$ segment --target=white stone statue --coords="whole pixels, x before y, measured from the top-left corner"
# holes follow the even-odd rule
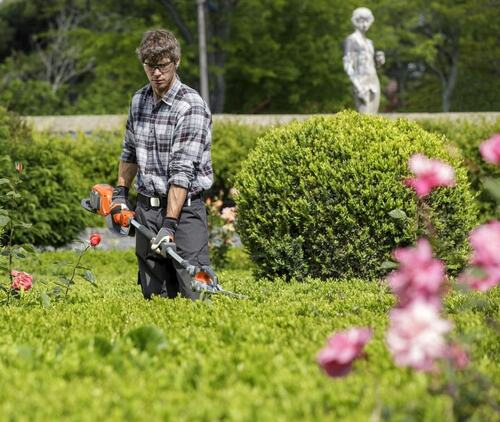
[[[385,62],[385,56],[382,50],[375,52],[372,41],[366,37],[366,33],[374,21],[374,17],[370,9],[363,7],[353,10],[352,21],[355,31],[345,39],[343,63],[345,70],[349,77],[352,84],[355,100],[357,110],[362,113],[377,113],[380,101],[380,85],[376,70],[376,66],[382,66]]]

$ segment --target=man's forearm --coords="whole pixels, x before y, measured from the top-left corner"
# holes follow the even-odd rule
[[[178,219],[187,196],[187,189],[175,185],[171,185],[168,191],[167,205],[166,216],[172,218]]]
[[[125,186],[129,189],[137,173],[138,167],[136,163],[132,163],[123,161],[120,161],[119,166],[117,186]]]

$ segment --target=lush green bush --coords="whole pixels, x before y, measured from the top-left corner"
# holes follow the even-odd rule
[[[95,289],[83,280],[74,287],[67,303],[54,303],[46,309],[34,300],[45,287],[40,281],[49,279],[60,262],[74,263],[77,257],[73,252],[41,254],[41,264],[23,269],[34,272],[38,284],[20,301],[0,311],[0,413],[5,420],[148,420],[309,421],[365,421],[369,419],[430,421],[455,420],[449,396],[427,391],[435,385],[435,375],[427,376],[394,366],[384,342],[388,311],[395,301],[383,285],[359,280],[344,280],[333,284],[310,279],[307,283],[255,282],[248,271],[223,271],[219,275],[224,287],[249,295],[249,300],[216,299],[211,303],[193,303],[185,299],[144,301],[136,282],[136,260],[133,253],[91,251],[81,263],[93,269],[99,288]],[[500,353],[496,330],[485,322],[498,313],[500,292],[498,288],[485,295],[473,294],[484,302],[481,309],[470,310],[468,294],[453,293],[445,305],[457,329],[475,337],[471,352],[472,368],[486,378],[499,379],[498,357]],[[332,380],[321,372],[314,359],[329,333],[352,326],[372,326],[375,335],[365,348],[369,358],[355,363],[354,372],[344,379]],[[473,406],[475,420],[495,420],[494,410],[482,404]],[[498,388],[489,390],[481,383],[481,391],[466,400],[499,396]]]
[[[267,129],[261,126],[250,126],[237,123],[218,123],[213,125],[212,156],[212,160],[214,172],[214,184],[209,193],[212,196],[227,198],[230,190],[234,185],[234,178],[240,169],[242,163],[256,144],[257,138],[263,134]]]
[[[389,258],[394,246],[411,244],[423,233],[422,220],[417,225],[415,196],[403,183],[403,178],[410,176],[407,161],[412,154],[418,152],[449,162],[456,170],[457,186],[452,189],[440,189],[430,195],[431,219],[442,242],[437,254],[446,261],[449,268],[456,270],[463,265],[468,253],[467,234],[477,221],[474,201],[460,157],[449,153],[441,137],[425,132],[417,124],[401,119],[393,121],[378,117],[364,116],[354,112],[343,112],[332,118],[315,118],[271,131],[260,140],[245,163],[237,179],[238,231],[262,275],[282,275],[299,278],[309,275],[325,278],[334,277],[376,277],[382,274],[381,263]],[[403,210],[408,219],[394,219],[388,214],[395,209]]]
[[[21,176],[22,182],[18,187],[21,198],[15,200],[8,195],[10,189],[7,184],[0,185],[0,208],[14,208],[19,221],[31,224],[30,228],[17,228],[12,239],[16,243],[32,243],[38,245],[61,246],[72,240],[85,226],[84,217],[81,211],[79,193],[83,189],[77,162],[73,161],[67,154],[68,147],[63,144],[50,142],[49,140],[33,139],[31,132],[19,117],[0,110],[0,173],[4,177],[13,177],[15,170],[15,162],[22,162],[24,168]]]
[[[422,127],[428,131],[441,134],[446,137],[446,142],[458,147],[464,158],[464,162],[467,168],[470,182],[474,192],[478,193],[477,200],[481,221],[487,221],[494,218],[500,218],[500,212],[494,199],[486,190],[483,183],[486,178],[493,177],[500,177],[500,167],[485,162],[482,158],[479,152],[479,145],[485,140],[490,138],[493,133],[500,133],[500,117],[494,121],[488,121],[484,120],[479,122],[464,120],[455,121],[445,120],[422,120],[418,122]]]
[[[89,134],[79,133],[71,135],[66,135],[42,133],[37,134],[36,137],[42,139],[48,139],[49,142],[64,149],[68,160],[78,163],[75,169],[75,173],[81,182],[79,186],[77,194],[80,199],[88,197],[92,187],[97,183],[115,185],[118,175],[118,164],[121,151],[121,146],[123,139],[121,134],[112,132],[98,132]],[[86,227],[95,227],[105,225],[105,221],[102,217],[86,212],[81,207],[79,211],[84,221]],[[133,198],[135,193],[132,189],[131,198]]]

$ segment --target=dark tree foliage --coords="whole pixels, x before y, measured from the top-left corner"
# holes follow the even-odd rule
[[[134,92],[147,82],[134,52],[144,31],[156,27],[167,27],[177,35],[182,47],[182,62],[178,72],[182,80],[197,89],[199,85],[197,7],[193,0],[3,0],[0,5],[0,105],[24,114],[95,114],[124,113]],[[334,112],[354,106],[348,79],[342,68],[342,42],[352,30],[350,19],[353,9],[360,5],[353,0],[207,0],[205,4],[207,31],[211,108],[216,113],[301,113]],[[387,64],[378,72],[385,95],[382,99],[381,111],[483,111],[500,109],[500,99],[496,94],[500,88],[500,29],[496,24],[500,17],[500,7],[496,0],[446,0],[438,2],[391,0],[368,0],[363,4],[372,9],[376,20],[368,34],[378,48],[386,52]]]

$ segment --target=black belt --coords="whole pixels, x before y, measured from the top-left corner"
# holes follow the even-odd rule
[[[156,208],[165,208],[167,204],[167,195],[155,196],[151,196],[141,193],[137,193],[137,202],[147,207]],[[191,200],[199,199],[203,197],[203,191],[193,194],[189,194],[185,201]]]

